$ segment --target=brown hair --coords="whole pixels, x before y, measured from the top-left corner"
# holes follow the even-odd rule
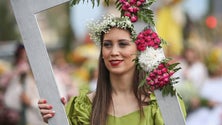
[[[112,102],[111,89],[111,85],[109,76],[109,72],[105,65],[104,61],[102,58],[102,44],[101,44],[99,60],[99,72],[98,76],[96,93],[94,99],[93,99],[91,116],[90,123],[92,125],[105,125],[106,123],[108,112],[108,108]],[[143,110],[142,106],[144,105],[144,99],[142,99],[142,95],[146,95],[144,96],[147,97],[147,93],[145,88],[142,87],[138,89],[139,84],[142,79],[144,79],[145,75],[145,72],[140,70],[136,69],[134,77],[133,85],[133,89],[135,96],[137,99],[140,110],[140,116],[144,116]],[[104,32],[101,37],[101,42],[102,42],[104,34]],[[128,28],[127,30],[130,32],[130,31]]]

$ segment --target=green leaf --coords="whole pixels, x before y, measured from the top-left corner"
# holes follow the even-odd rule
[[[166,96],[170,94],[172,95],[170,96],[174,96],[176,94],[174,88],[171,84],[169,84],[165,86],[161,89],[162,93],[162,96]]]
[[[109,6],[109,0],[106,0],[104,1],[107,6]],[[100,0],[98,0],[98,1],[99,1]],[[119,0],[117,0],[117,1],[118,1]]]
[[[79,0],[71,0],[70,2],[70,6],[73,6],[79,3],[81,1]]]
[[[91,0],[92,6],[94,9],[95,1],[95,0]],[[88,2],[88,1],[87,0],[87,2]]]
[[[144,8],[142,8],[138,13],[138,18],[146,23],[147,23],[154,26],[155,25],[153,17],[154,17],[154,14],[152,10]]]
[[[156,3],[156,0],[155,0],[148,0],[148,3],[150,7],[155,1]]]
[[[98,7],[100,4],[100,0],[90,0],[91,1],[92,5],[92,6],[94,9],[96,2]],[[75,5],[79,4],[80,0],[71,0],[70,3],[70,5],[71,7]],[[105,0],[105,2],[108,6],[109,4],[109,0]],[[85,0],[82,0],[83,4],[85,1]],[[88,3],[90,1],[88,0],[86,2]]]
[[[176,72],[181,69],[183,68],[180,67],[172,70],[175,72]]]
[[[121,10],[122,4],[117,0],[115,3],[116,7],[120,12]]]
[[[175,63],[171,64],[168,68],[168,69],[173,70],[176,66],[180,64],[181,63]]]
[[[163,45],[167,45],[167,41],[165,41],[165,40],[161,38],[161,45],[159,46],[163,47]]]

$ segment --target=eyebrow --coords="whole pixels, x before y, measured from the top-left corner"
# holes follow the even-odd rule
[[[117,41],[127,41],[131,42],[133,40],[125,39],[120,39]],[[107,40],[103,40],[103,42],[107,41],[108,42],[113,40],[108,39]]]

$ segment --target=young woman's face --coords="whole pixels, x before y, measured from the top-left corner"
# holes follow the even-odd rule
[[[132,60],[136,58],[136,55],[137,51],[135,43],[131,41],[130,34],[127,30],[123,30],[116,28],[112,28],[109,32],[104,35],[104,38],[102,44],[102,54],[105,64],[107,68],[110,72],[111,73],[117,74],[121,74],[135,71],[135,62]]]

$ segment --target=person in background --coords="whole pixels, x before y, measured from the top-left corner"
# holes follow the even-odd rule
[[[14,65],[13,70],[9,76],[8,74],[7,87],[4,96],[4,100],[6,107],[7,107],[16,111],[19,113],[19,125],[43,125],[45,124],[42,119],[39,111],[37,103],[39,99],[39,97],[37,89],[32,73],[30,69],[25,50],[24,46],[21,44],[19,44],[16,49],[15,54],[15,61]]]
[[[200,94],[200,92],[208,76],[207,68],[202,59],[198,50],[198,49],[191,45],[188,45],[184,50],[183,54],[183,58],[180,61],[181,70],[176,74],[182,79],[180,79],[180,83],[175,85],[176,90],[177,88],[178,93],[180,93],[184,100],[188,114],[190,113],[199,107],[198,102]]]
[[[206,63],[209,74],[209,78],[204,83],[200,92],[200,96],[197,102],[199,106],[199,108],[192,113],[187,119],[187,125],[221,125],[222,123],[222,99],[220,95],[222,94],[221,87],[222,89],[222,51],[221,47],[215,46],[217,47],[211,47],[208,54],[207,55],[206,59]]]
[[[188,81],[192,83],[197,90],[201,88],[205,81],[208,77],[208,75],[207,68],[202,59],[201,60],[200,52],[198,52],[198,48],[191,47],[187,47],[184,52],[185,66],[183,74],[183,79]]]

